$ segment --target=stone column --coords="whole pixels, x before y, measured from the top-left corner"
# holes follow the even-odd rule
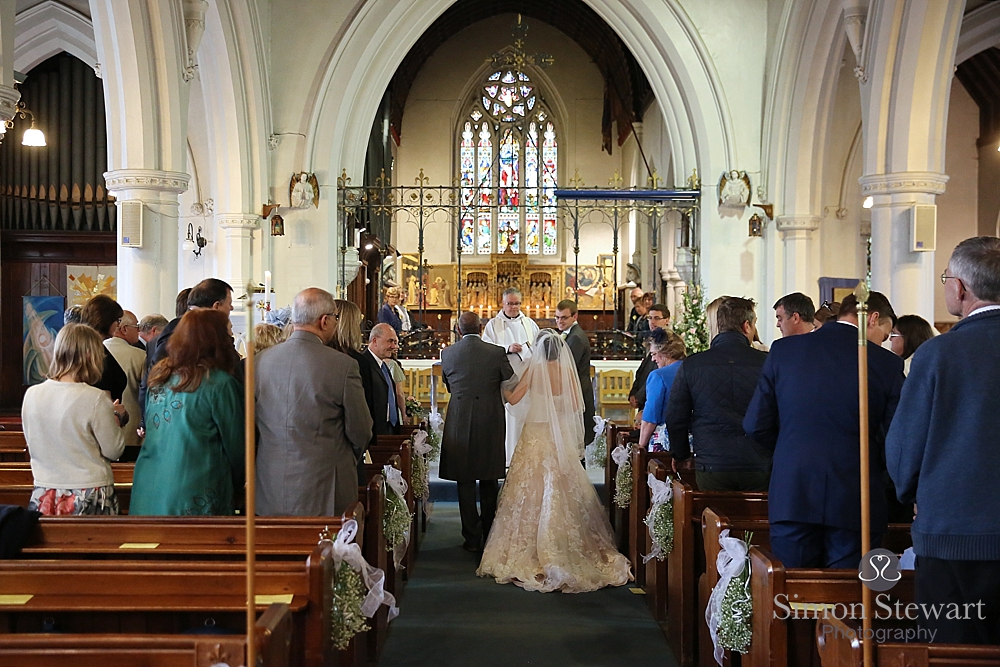
[[[863,196],[873,196],[874,205],[871,210],[872,264],[872,289],[884,293],[889,299],[897,315],[916,314],[933,323],[934,319],[934,297],[936,292],[934,260],[935,252],[910,252],[911,207],[916,204],[934,204],[936,196],[944,193],[948,178],[946,174],[927,172],[901,172],[863,176],[860,180]]]
[[[243,294],[249,281],[255,278],[257,282],[263,282],[263,276],[253,276],[253,258],[254,232],[260,228],[260,216],[253,213],[216,214],[217,226],[224,231],[224,239],[217,250],[218,254],[218,265],[222,278],[233,286],[235,297]],[[234,300],[234,311],[232,316],[234,331],[241,332],[246,331],[249,321],[245,302]],[[279,304],[291,302],[291,295],[281,295]]]
[[[820,217],[808,214],[802,215],[784,215],[776,217],[776,225],[784,244],[784,253],[782,280],[782,295],[797,291],[807,294],[815,294],[818,289],[813,271],[810,267],[813,265],[814,242],[814,232],[819,229]]]
[[[188,188],[189,174],[149,169],[121,169],[104,173],[109,194],[116,197],[118,204],[130,201],[140,201],[143,205],[142,248],[118,247],[118,300],[124,308],[134,311],[140,317],[154,313],[160,313],[168,316],[173,313],[178,281],[177,253],[178,249],[178,195]],[[122,208],[119,204],[117,224],[120,230]]]
[[[13,76],[16,4],[15,0],[0,0],[0,124],[13,118],[16,104],[20,98],[20,92],[14,88],[14,80]]]

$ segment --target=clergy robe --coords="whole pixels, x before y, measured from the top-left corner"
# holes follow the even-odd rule
[[[487,323],[482,335],[482,339],[507,350],[511,344],[518,343],[524,348],[520,354],[514,353],[508,354],[508,359],[517,376],[520,377],[526,367],[531,354],[531,348],[539,331],[539,327],[533,320],[521,313],[515,318],[509,318],[502,311]],[[506,453],[506,463],[508,467],[524,424],[512,414],[510,405],[505,403],[506,437],[505,445]]]

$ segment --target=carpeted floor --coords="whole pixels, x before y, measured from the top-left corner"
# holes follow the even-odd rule
[[[536,593],[474,576],[479,556],[465,552],[460,546],[462,542],[457,503],[435,503],[435,507],[414,570],[400,605],[401,613],[392,625],[380,665],[391,667],[512,667],[517,666],[560,667],[572,665],[638,667],[672,667],[676,664],[663,635],[646,608],[644,597],[630,592],[627,586],[584,594]]]

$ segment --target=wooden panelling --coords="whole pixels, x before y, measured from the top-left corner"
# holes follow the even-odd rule
[[[115,233],[30,232],[6,230],[0,233],[0,412],[19,412],[22,399],[26,388],[22,383],[22,296],[65,296],[67,265],[116,265]]]

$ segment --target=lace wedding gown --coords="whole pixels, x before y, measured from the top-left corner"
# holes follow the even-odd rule
[[[526,401],[528,415],[500,495],[498,509],[477,574],[494,577],[498,583],[513,583],[528,590],[547,592],[559,590],[570,593],[593,591],[609,585],[622,586],[631,579],[630,565],[626,557],[617,551],[609,522],[595,490],[580,462],[582,451],[582,404],[579,384],[568,348],[560,337],[548,335],[548,363],[541,354],[533,355]]]

